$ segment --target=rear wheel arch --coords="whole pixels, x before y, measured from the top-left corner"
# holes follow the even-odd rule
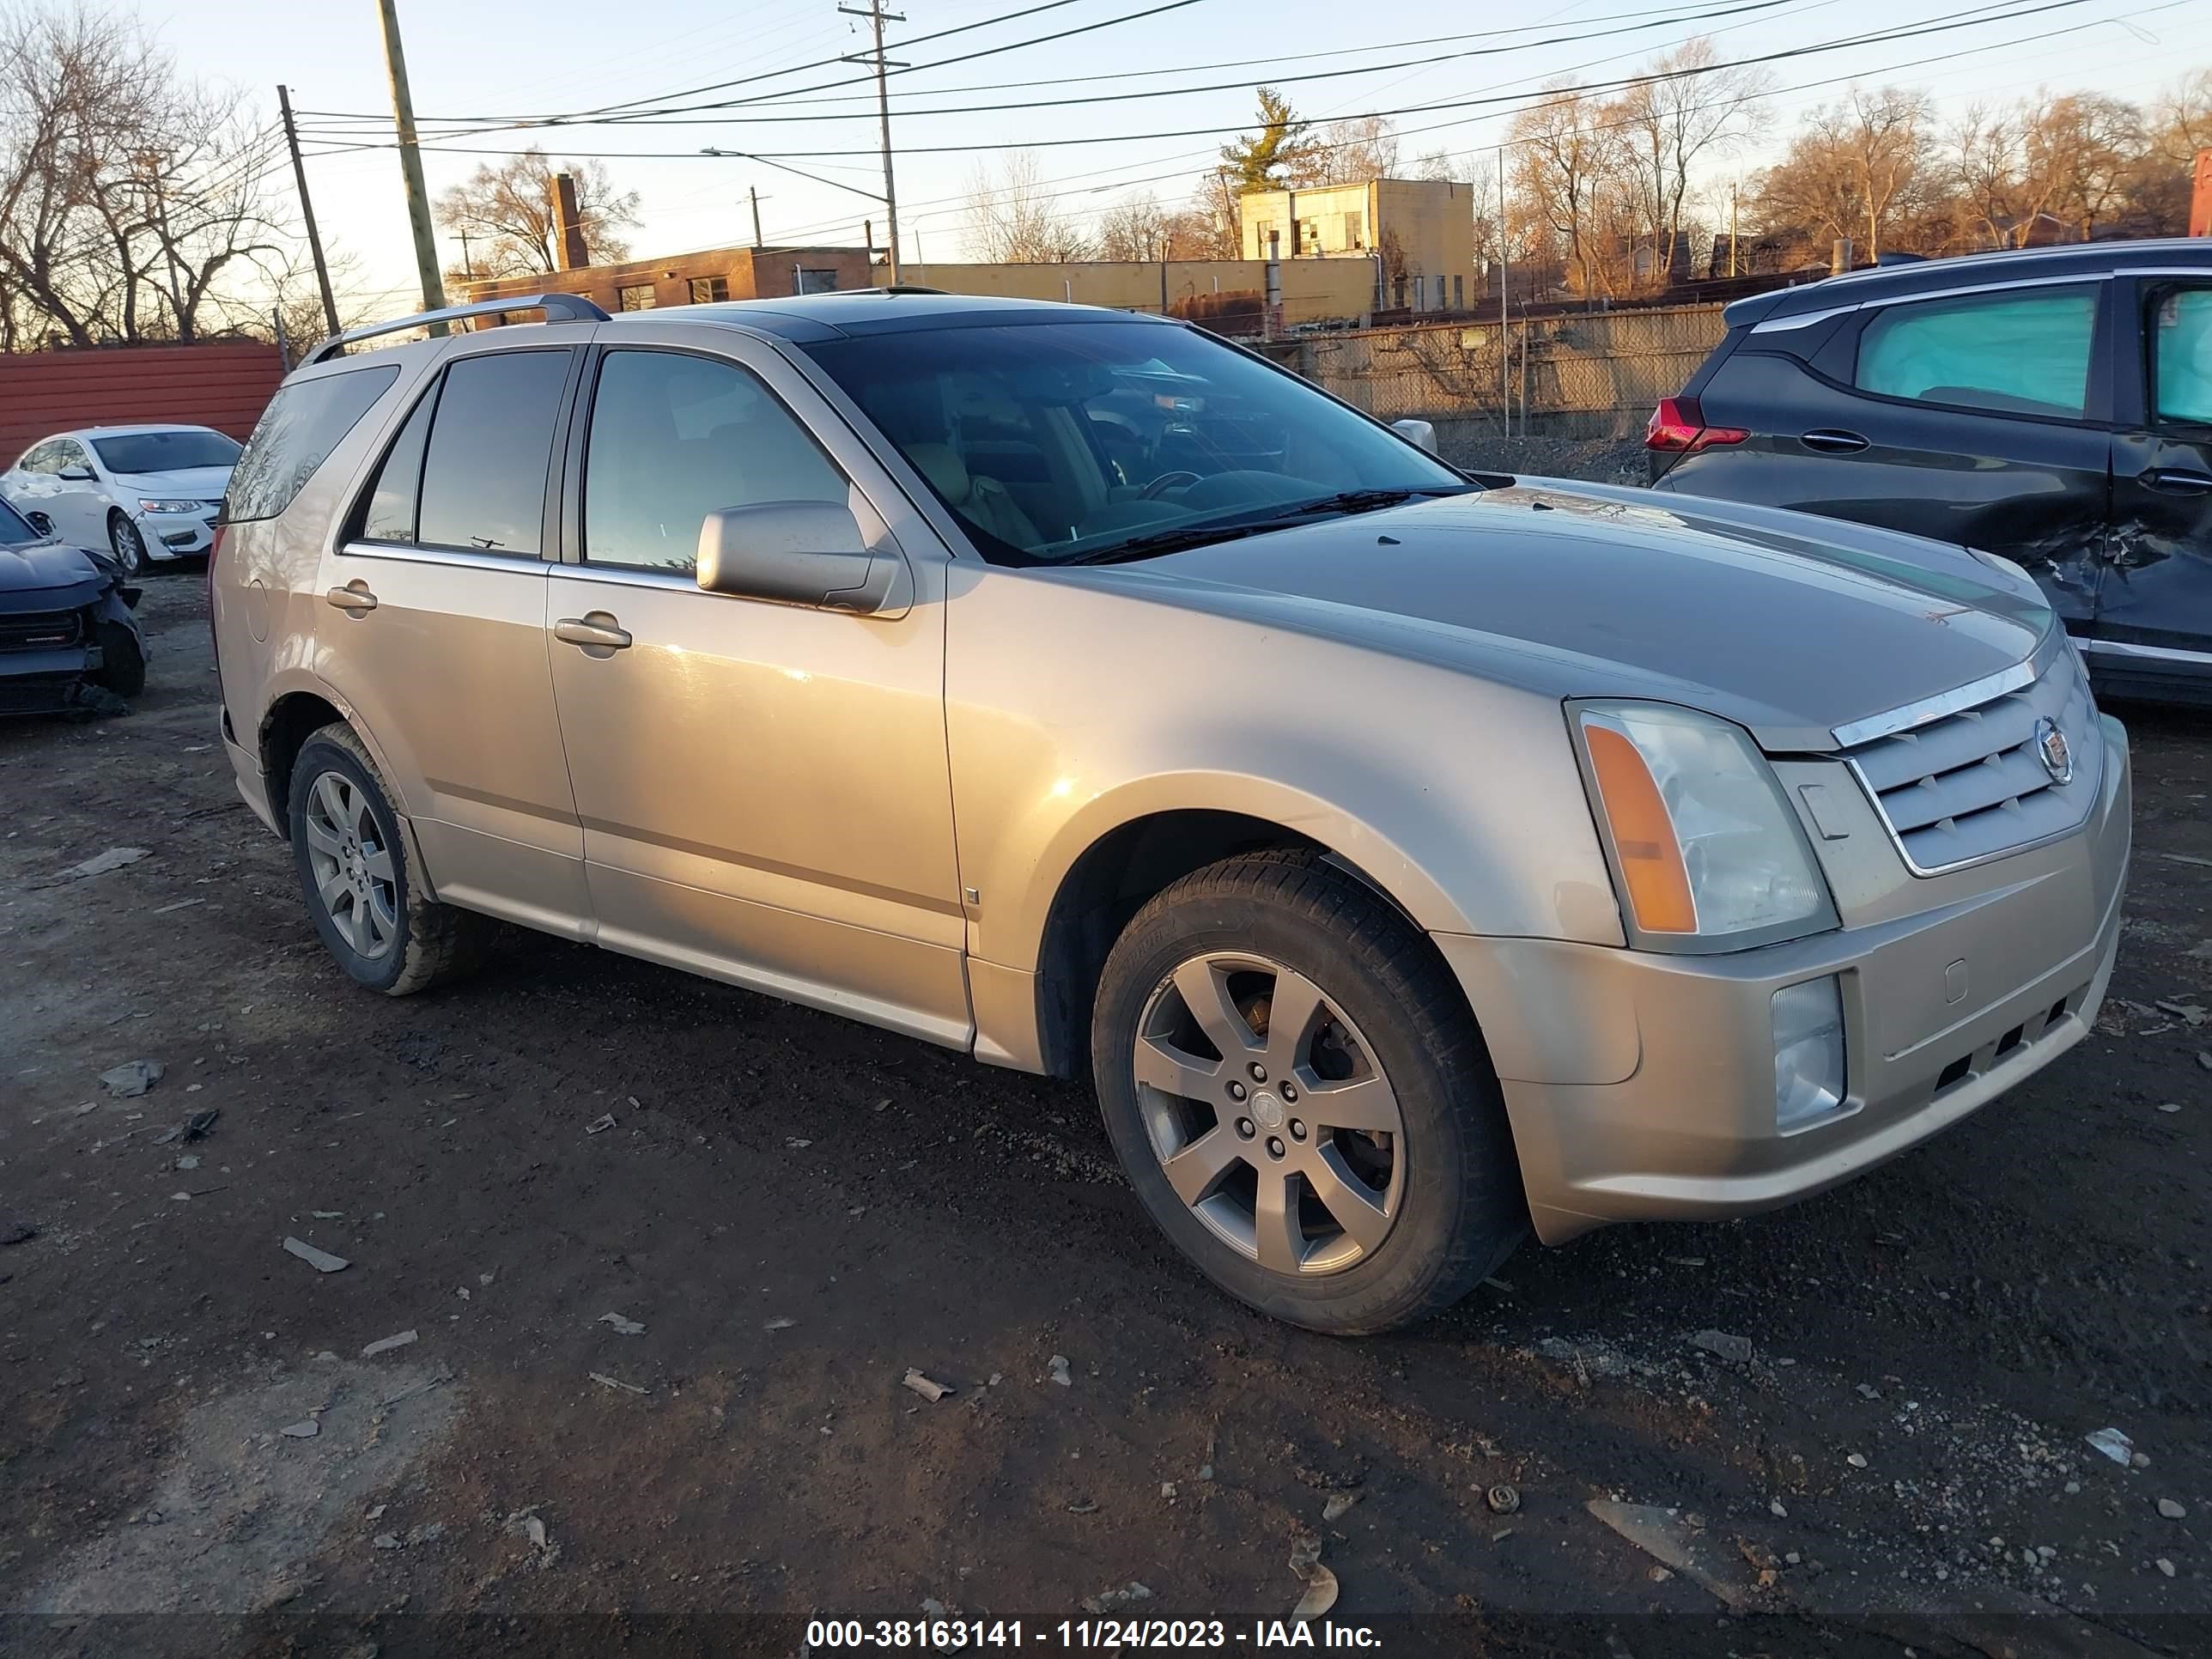
[[[289,840],[289,824],[285,805],[289,800],[292,770],[301,749],[315,732],[332,723],[347,723],[347,714],[326,698],[313,692],[293,690],[280,696],[264,712],[258,736],[258,751],[266,791],[282,835]]]
[[[1243,854],[1267,852],[1303,853],[1342,869],[1382,899],[1418,932],[1421,926],[1406,905],[1366,871],[1317,840],[1266,817],[1218,809],[1178,809],[1152,812],[1121,823],[1094,840],[1064,872],[1049,905],[1038,951],[1036,989],[1040,1051],[1050,1075],[1079,1076],[1088,1068],[1092,1006],[1107,957],[1132,918],[1158,893],[1199,870]]]

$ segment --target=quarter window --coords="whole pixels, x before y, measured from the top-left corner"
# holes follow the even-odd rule
[[[672,352],[616,349],[603,357],[593,398],[584,473],[584,554],[587,562],[688,573],[694,568],[700,530],[707,514],[720,509],[792,500],[847,502],[848,483],[795,418],[753,374],[725,362]]]
[[[2212,288],[2179,290],[2166,294],[2157,302],[2152,319],[2152,349],[2155,416],[2160,423],[2212,427]]]
[[[280,515],[360,419],[398,380],[398,365],[384,364],[322,375],[282,386],[265,409],[234,469],[227,489],[222,516],[226,523],[268,519]]]
[[[422,544],[535,556],[539,550],[552,438],[571,356],[567,350],[525,349],[461,358],[447,368],[432,421],[420,485],[418,540]]]
[[[438,400],[438,388],[434,386],[418,402],[380,466],[364,506],[358,540],[407,544],[416,540],[419,494],[429,428]]]
[[[2098,295],[2095,286],[2023,290],[1893,305],[1878,309],[1860,337],[1855,383],[1861,390],[1915,401],[2052,417],[2081,418],[2086,414],[2087,380]]]

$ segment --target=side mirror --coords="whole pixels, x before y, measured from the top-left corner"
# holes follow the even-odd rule
[[[94,481],[95,475],[89,466],[81,465],[64,468],[59,471],[58,476],[60,480],[70,482],[88,482]]]
[[[1438,453],[1435,429],[1432,423],[1426,420],[1408,418],[1391,422],[1391,428],[1401,437],[1431,455]]]
[[[44,512],[33,510],[26,512],[22,515],[36,532],[43,537],[52,538],[55,533],[50,516]]]
[[[854,515],[846,505],[815,501],[789,501],[720,509],[708,514],[702,524],[696,550],[696,580],[707,592],[872,615],[891,608],[894,585],[905,568],[896,555],[871,552]]]

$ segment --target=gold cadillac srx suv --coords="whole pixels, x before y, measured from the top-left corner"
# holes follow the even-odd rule
[[[465,963],[491,917],[611,947],[1040,1073],[1090,1077],[1139,1201],[1205,1274],[1257,1308],[1324,1332],[1374,1332],[1443,1307],[1491,1272],[1529,1227],[1549,1243],[1619,1218],[1734,1215],[1818,1191],[1915,1145],[2044,1066],[2086,1034],[2111,973],[2129,849],[2129,753],[2031,580],[1998,557],[1846,524],[1691,497],[1461,474],[1432,458],[1425,429],[1386,428],[1259,358],[1173,321],[894,289],[609,318],[570,295],[503,301],[547,320],[354,351],[374,329],[322,346],[276,394],[233,477],[210,578],[228,752],[245,800],[291,848],[309,915],[343,969],[372,990],[416,992]]]

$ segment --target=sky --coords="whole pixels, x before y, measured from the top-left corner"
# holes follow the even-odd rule
[[[902,253],[910,261],[958,259],[969,178],[1030,147],[1066,211],[1087,222],[1134,190],[1176,206],[1253,109],[1253,86],[1273,82],[1316,121],[1394,110],[1407,159],[1437,149],[1472,155],[1499,140],[1513,105],[1415,108],[1522,93],[1570,71],[1589,81],[1627,75],[1685,38],[1705,33],[1731,59],[1978,15],[2048,6],[2040,15],[1778,61],[1771,137],[1721,167],[1729,176],[1771,161],[1805,108],[1836,97],[1851,78],[1924,87],[1948,115],[1967,106],[2086,88],[2143,100],[2189,70],[2212,65],[2212,4],[2185,0],[1784,0],[1696,21],[1690,14],[1754,6],[1757,0],[1586,0],[1491,9],[1356,5],[1334,0],[895,0],[906,20],[886,27],[893,60],[917,66],[890,79]],[[635,258],[750,243],[747,188],[757,190],[767,241],[859,245],[864,219],[883,237],[882,205],[833,183],[880,191],[873,87],[861,69],[835,61],[867,46],[867,25],[823,0],[397,0],[431,194],[500,156],[459,152],[544,146],[552,156],[604,152],[616,183],[642,198]],[[149,0],[139,15],[188,76],[236,86],[273,121],[277,82],[288,83],[309,140],[308,180],[326,245],[346,258],[371,312],[407,310],[417,297],[398,157],[391,143],[390,101],[374,0]],[[493,123],[645,100],[695,103],[785,94],[787,98],[668,121],[514,131]],[[927,110],[1132,93],[1124,101],[932,115]],[[957,64],[944,60],[1148,11],[1156,14]],[[490,131],[431,139],[432,124],[466,117]],[[698,154],[707,146],[778,155],[786,163]],[[672,99],[668,95],[744,77],[744,86]]]

